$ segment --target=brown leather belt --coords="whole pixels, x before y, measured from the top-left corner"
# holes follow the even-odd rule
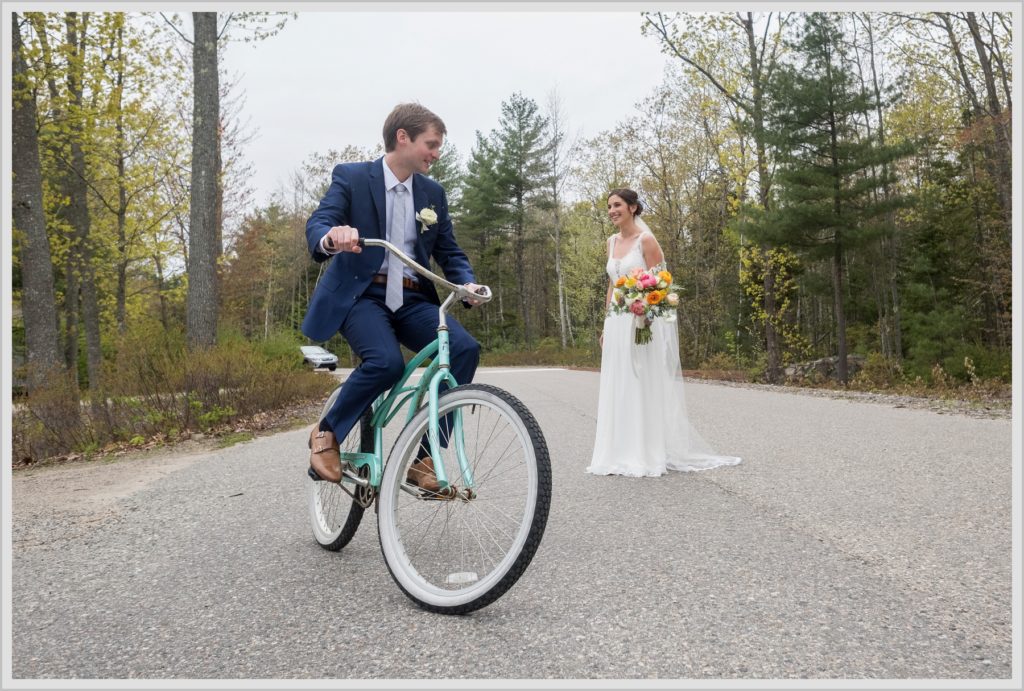
[[[419,282],[408,277],[403,276],[402,280],[403,288],[413,290],[419,290],[420,286]],[[375,274],[371,280],[374,283],[383,284],[387,283],[388,274]]]

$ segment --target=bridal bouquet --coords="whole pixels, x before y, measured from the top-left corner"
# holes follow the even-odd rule
[[[630,313],[634,315],[635,343],[641,345],[650,343],[652,336],[650,325],[656,317],[663,317],[671,320],[675,318],[675,308],[678,303],[677,287],[672,282],[672,274],[663,268],[655,267],[646,271],[638,268],[616,279],[609,309],[616,314]]]

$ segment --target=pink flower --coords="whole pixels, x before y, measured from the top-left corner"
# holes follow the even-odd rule
[[[630,305],[630,310],[634,315],[641,316],[645,313],[645,307],[642,301],[636,300]]]
[[[656,286],[657,282],[657,279],[649,274],[646,274],[642,279],[642,286],[645,288],[650,288]]]

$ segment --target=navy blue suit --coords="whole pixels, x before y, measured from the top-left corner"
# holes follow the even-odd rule
[[[403,373],[405,364],[398,343],[416,352],[436,337],[439,299],[433,284],[420,277],[420,290],[404,289],[402,307],[392,313],[385,305],[386,285],[370,281],[384,262],[385,249],[370,246],[359,253],[336,253],[314,290],[301,331],[313,341],[325,341],[339,331],[362,361],[345,384],[326,420],[340,443],[355,422],[379,394],[391,387]],[[320,251],[320,242],[333,226],[346,225],[356,228],[361,238],[387,239],[383,158],[370,162],[341,164],[334,168],[330,188],[305,225],[310,254],[317,263],[332,258]],[[417,220],[414,259],[425,267],[433,256],[448,280],[459,285],[476,281],[467,257],[456,242],[444,190],[436,181],[416,173],[412,182],[414,209],[433,208],[439,220],[421,233],[422,225]],[[451,315],[448,321],[453,375],[459,384],[471,382],[479,360],[479,345]]]

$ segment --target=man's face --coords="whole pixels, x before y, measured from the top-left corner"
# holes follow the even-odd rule
[[[432,124],[425,131],[419,134],[414,140],[409,138],[405,130],[400,129],[398,133],[396,150],[400,155],[405,163],[413,170],[426,175],[433,162],[439,158],[439,154],[444,138]]]

